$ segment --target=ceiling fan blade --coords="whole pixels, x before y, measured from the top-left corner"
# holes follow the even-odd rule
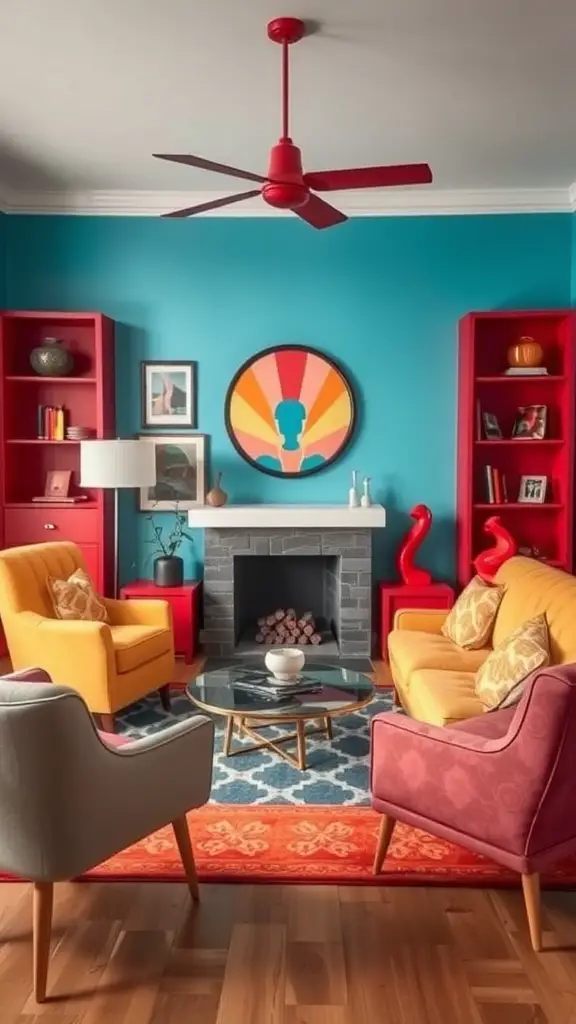
[[[213,200],[187,208],[161,215],[166,218],[183,218],[242,201],[256,196],[260,194],[260,190],[253,190],[246,192]]]
[[[318,229],[322,229],[336,225],[347,220],[347,216],[339,211],[319,197],[311,194],[309,200],[305,205],[294,210],[293,212],[312,226]]]
[[[304,181],[307,186],[319,191],[330,190],[340,190],[428,184],[432,182],[432,173],[428,164],[408,164],[402,165],[383,166],[313,172],[304,175]]]
[[[265,183],[267,179],[257,174],[239,169],[226,165],[218,163],[196,156],[184,154],[152,154],[156,158],[161,159],[166,161],[179,163],[201,169],[231,176],[251,181]]]

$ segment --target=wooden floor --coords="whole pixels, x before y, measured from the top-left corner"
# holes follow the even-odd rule
[[[49,984],[50,1001],[37,1008],[30,995],[31,961],[30,933],[31,901],[29,886],[16,884],[0,886],[0,1021],[4,1024],[179,1024],[426,1024],[573,1024],[576,1020],[576,894],[545,894],[545,943],[551,950],[536,955],[530,948],[520,894],[433,888],[375,888],[322,886],[203,885],[201,906],[193,908],[183,884],[64,884],[57,887]]]
[[[52,954],[49,979],[50,1001],[37,1008],[31,997],[31,891],[26,884],[0,884],[0,1024],[212,1024],[485,1024],[576,1024],[576,893],[544,893],[544,953],[531,951],[521,893],[440,888],[243,885],[204,885],[200,906],[193,907],[184,884],[67,883],[56,887]]]

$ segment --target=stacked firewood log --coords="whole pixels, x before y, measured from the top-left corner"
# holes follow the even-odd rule
[[[294,608],[278,608],[274,613],[258,618],[255,639],[257,643],[268,645],[280,645],[284,646],[313,644],[318,646],[322,641],[321,635],[317,628],[315,620],[310,610],[298,617]]]

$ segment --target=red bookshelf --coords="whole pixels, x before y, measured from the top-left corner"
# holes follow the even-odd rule
[[[571,572],[573,564],[574,400],[575,342],[576,313],[572,310],[470,313],[461,320],[459,327],[457,451],[457,568],[459,585],[464,586],[474,573],[473,559],[489,542],[482,526],[488,516],[497,514],[522,547],[539,550],[539,555],[551,564]],[[547,374],[535,376],[506,376],[508,348],[523,336],[531,336],[542,346]],[[519,407],[544,404],[547,408],[547,425],[544,439],[512,438],[512,430]],[[546,498],[543,504],[518,502],[520,477],[547,476]],[[487,493],[486,466],[490,466],[506,481],[508,501],[491,502]],[[488,440],[478,428],[478,409],[496,415],[502,431],[502,439]]]
[[[109,593],[112,582],[111,558],[113,521],[110,493],[83,489],[79,485],[80,445],[78,441],[38,438],[38,406],[64,406],[67,425],[89,427],[93,437],[114,436],[114,323],[100,313],[34,312],[6,312],[0,315],[0,463],[1,542],[4,547],[58,540],[74,540],[81,548],[94,581],[100,593]],[[70,376],[49,378],[36,375],[30,367],[30,352],[47,337],[58,337],[73,355],[74,365]],[[88,499],[78,504],[61,503],[39,504],[31,499],[44,493],[46,474],[54,470],[71,470],[70,494],[86,493]]]

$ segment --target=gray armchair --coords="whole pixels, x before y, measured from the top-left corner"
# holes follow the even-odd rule
[[[153,736],[112,748],[100,738],[87,707],[77,692],[55,684],[39,669],[0,678],[0,871],[29,879],[34,883],[33,910],[33,967],[34,993],[38,1002],[45,1000],[50,941],[54,882],[74,878],[171,822],[193,900],[198,900],[198,884],[185,813],[207,802],[211,786],[214,728],[211,720],[198,714]]]

